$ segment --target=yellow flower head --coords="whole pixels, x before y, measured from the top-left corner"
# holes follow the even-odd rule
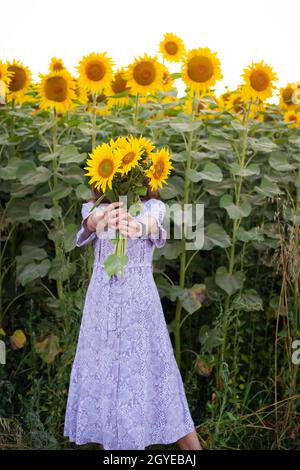
[[[174,85],[174,80],[172,77],[170,72],[167,67],[163,65],[163,74],[162,83],[160,89],[163,91],[168,91],[172,89]]]
[[[115,175],[118,171],[120,167],[121,163],[121,157],[117,155],[109,144],[105,143],[97,146],[89,155],[91,158],[87,160],[87,166],[83,168],[89,171],[85,174],[92,177],[89,181],[90,184],[94,183],[95,189],[101,189],[104,193],[107,187],[112,190],[112,181]]]
[[[41,81],[39,85],[40,107],[43,109],[55,109],[57,113],[62,113],[74,106],[72,101],[76,97],[74,89],[75,89],[75,84],[69,72],[63,70],[58,72],[51,72],[46,75],[40,74]]]
[[[290,110],[284,113],[284,122],[285,122],[289,123],[288,127],[299,127],[300,125],[300,112],[297,112],[293,110]]]
[[[0,81],[2,81],[6,84],[8,85],[12,76],[13,76],[13,72],[9,72],[8,69],[8,65],[0,61]]]
[[[65,69],[65,67],[63,63],[63,60],[61,59],[55,58],[57,57],[52,57],[51,60],[49,67],[49,71],[52,72],[56,72],[61,71]]]
[[[125,70],[126,69],[122,68],[117,71],[114,74],[107,92],[109,96],[109,101],[111,105],[122,106],[128,104],[129,100],[125,93],[129,94],[130,88],[125,77]],[[115,96],[122,93],[126,96]]]
[[[242,87],[238,87],[238,89],[231,92],[227,100],[226,104],[226,108],[232,113],[238,115],[242,115],[245,111],[245,107],[244,96],[242,92]]]
[[[80,85],[77,78],[72,77],[73,79],[74,85],[75,99],[81,104],[87,104],[89,100],[88,97],[87,91],[81,86]]]
[[[298,106],[297,101],[297,86],[296,84],[288,83],[285,87],[281,87],[280,90],[280,101],[279,106],[284,109],[287,110],[294,110]]]
[[[127,141],[126,137],[122,136],[118,136],[115,140],[111,139],[110,140],[110,145],[114,151],[120,148],[125,148],[128,142]]]
[[[259,100],[263,101],[268,98],[272,96],[273,90],[277,88],[273,83],[278,80],[277,76],[269,65],[263,63],[263,61],[255,63],[254,64],[253,60],[251,65],[243,70],[242,78],[244,79],[244,85],[242,88],[243,96],[246,101],[250,100],[254,101]]]
[[[146,175],[149,179],[149,184],[152,190],[156,190],[164,184],[173,166],[170,160],[170,152],[165,148],[163,148],[149,155],[151,156],[152,164],[149,169],[145,171]]]
[[[140,93],[143,95],[149,93],[153,93],[161,88],[161,83],[163,79],[163,73],[164,69],[162,64],[159,63],[156,56],[151,57],[146,54],[145,53],[143,57],[135,58],[134,63],[129,65],[127,70],[124,75],[125,79],[128,83],[128,85],[131,89],[131,93],[134,94]]]
[[[209,48],[205,47],[203,48],[193,49],[186,53],[181,70],[183,80],[192,92],[198,94],[215,85],[215,82],[223,78],[221,71],[220,61],[215,54]]]
[[[79,77],[78,79],[81,86],[87,90],[94,93],[101,93],[106,90],[109,86],[112,78],[113,71],[113,67],[114,63],[110,58],[106,56],[106,52],[100,53],[91,53],[88,55],[83,57],[77,67],[79,73]]]
[[[160,51],[165,59],[171,62],[179,62],[181,59],[185,51],[185,47],[182,39],[175,35],[171,33],[165,33],[164,38],[160,43]]]
[[[155,147],[151,141],[151,140],[146,138],[142,136],[139,137],[140,144],[141,144],[143,148],[143,152],[147,154],[147,157],[155,148]]]
[[[139,139],[132,136],[129,136],[126,141],[122,141],[122,144],[120,148],[116,149],[116,154],[121,160],[121,164],[120,171],[122,175],[127,174],[131,169],[137,165],[143,153],[143,148]]]
[[[13,62],[7,62],[7,70],[10,74],[10,80],[8,84],[7,95],[8,101],[15,100],[16,103],[21,104],[24,102],[26,93],[29,89],[31,81],[31,74],[30,70],[19,61],[13,60]]]

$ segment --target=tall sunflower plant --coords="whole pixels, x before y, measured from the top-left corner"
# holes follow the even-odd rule
[[[145,184],[147,180],[152,190],[156,190],[166,184],[170,172],[173,167],[171,162],[170,153],[167,148],[156,149],[151,140],[142,136],[136,137],[129,135],[116,138],[98,145],[88,156],[85,176],[90,176],[89,184],[103,193],[97,200],[91,209],[92,210],[100,204],[101,200],[105,197],[111,202],[118,201],[120,197],[126,196],[130,215],[137,216],[143,209],[140,197],[146,195],[147,189]],[[124,268],[128,262],[128,257],[126,253],[127,240],[117,228],[115,234],[110,240],[114,245],[113,253],[107,256],[104,262],[104,269],[109,276],[116,275],[124,276]]]

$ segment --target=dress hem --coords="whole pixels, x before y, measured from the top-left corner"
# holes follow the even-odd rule
[[[160,445],[175,444],[177,441],[195,430],[196,430],[195,425],[193,425],[192,428],[187,428],[181,432],[179,434],[174,440],[166,439],[161,440],[157,442],[146,443],[144,449],[136,449],[139,450],[145,450],[145,448],[151,445]],[[68,438],[70,442],[74,443],[77,445],[96,444],[100,445],[104,447],[103,443],[94,440],[90,440],[76,441],[76,438],[70,437],[69,435],[65,434],[63,436]],[[121,450],[119,449],[108,449],[104,448],[104,450]],[[127,450],[125,449],[120,449],[123,450]]]

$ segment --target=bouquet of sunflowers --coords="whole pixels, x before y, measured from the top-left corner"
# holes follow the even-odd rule
[[[131,135],[129,136],[121,136],[115,139],[110,139],[109,143],[103,143],[95,148],[89,155],[85,169],[87,170],[86,176],[91,176],[89,183],[94,185],[95,188],[102,191],[103,195],[96,201],[92,209],[100,203],[104,196],[112,202],[118,201],[121,196],[126,196],[131,215],[136,215],[136,212],[142,209],[140,197],[146,195],[147,189],[144,183],[146,180],[153,191],[161,187],[166,181],[170,172],[173,167],[170,158],[169,150],[165,148],[156,149],[152,142],[144,137],[135,137]],[[110,241],[115,244],[113,253],[106,258],[104,264],[105,271],[110,275],[121,273],[124,277],[124,266],[128,263],[128,258],[126,254],[126,244],[127,240],[117,228],[115,237]]]

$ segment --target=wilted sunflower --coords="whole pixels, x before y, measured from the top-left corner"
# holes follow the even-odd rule
[[[280,101],[279,106],[284,109],[288,110],[292,110],[296,108],[298,106],[297,103],[297,86],[296,84],[288,83],[285,87],[281,87],[280,90]]]
[[[129,65],[127,70],[124,76],[128,83],[128,85],[131,89],[131,93],[134,94],[140,93],[142,94],[153,93],[161,88],[161,83],[163,79],[163,73],[164,69],[162,64],[159,63],[156,56],[151,57],[145,53],[143,57],[135,58],[134,63]]]
[[[204,48],[192,49],[185,55],[183,64],[181,68],[182,78],[191,91],[197,94],[205,91],[216,83],[216,81],[223,78],[221,71],[220,61],[217,57],[215,52],[214,54],[209,48],[205,47]]]
[[[41,80],[39,85],[40,107],[43,109],[55,109],[57,113],[62,113],[74,106],[72,100],[76,99],[75,90],[75,84],[69,72],[63,70],[58,72],[51,72],[46,75],[40,74]]]
[[[152,164],[149,169],[145,171],[146,175],[149,179],[149,184],[152,190],[156,190],[164,184],[173,166],[170,160],[170,154],[168,150],[164,148],[150,154],[151,160],[152,160]]]
[[[59,59],[55,57],[52,57],[51,60],[49,67],[49,71],[51,72],[55,72],[60,71],[65,69],[65,67],[62,59]]]
[[[13,62],[7,62],[7,70],[10,74],[10,80],[7,89],[7,97],[8,101],[14,100],[16,103],[21,104],[25,101],[25,95],[29,88],[31,81],[31,74],[30,70],[19,61],[13,60]]]
[[[160,45],[159,49],[165,59],[171,62],[179,62],[181,59],[185,51],[185,47],[182,39],[175,35],[171,33],[165,33],[164,38],[160,43]]]
[[[284,113],[284,122],[288,122],[289,124],[288,128],[289,127],[299,127],[300,125],[300,112],[297,112],[293,110],[290,110]]]
[[[139,138],[136,138],[130,135],[126,140],[126,142],[122,141],[122,146],[116,150],[116,154],[121,160],[120,172],[122,176],[123,175],[127,174],[130,170],[136,166],[142,155],[144,150],[141,143]]]
[[[113,63],[112,59],[106,56],[106,52],[100,53],[91,53],[88,55],[83,57],[79,63],[80,64],[76,67],[79,73],[79,82],[83,88],[93,93],[101,93],[106,90],[109,86],[112,78],[113,70]]]
[[[120,167],[121,163],[121,157],[117,155],[109,144],[105,143],[97,146],[89,155],[91,158],[87,160],[87,167],[83,168],[89,171],[84,175],[93,177],[89,181],[90,184],[95,183],[94,185],[96,189],[101,189],[104,193],[107,187],[112,190],[112,181],[115,175],[118,171]]]
[[[242,78],[244,78],[245,85],[241,88],[245,101],[252,100],[252,101],[259,100],[263,101],[272,96],[273,90],[277,87],[274,85],[274,81],[277,81],[277,74],[273,71],[271,67],[261,61],[253,64],[253,60],[251,65],[243,70]]]

